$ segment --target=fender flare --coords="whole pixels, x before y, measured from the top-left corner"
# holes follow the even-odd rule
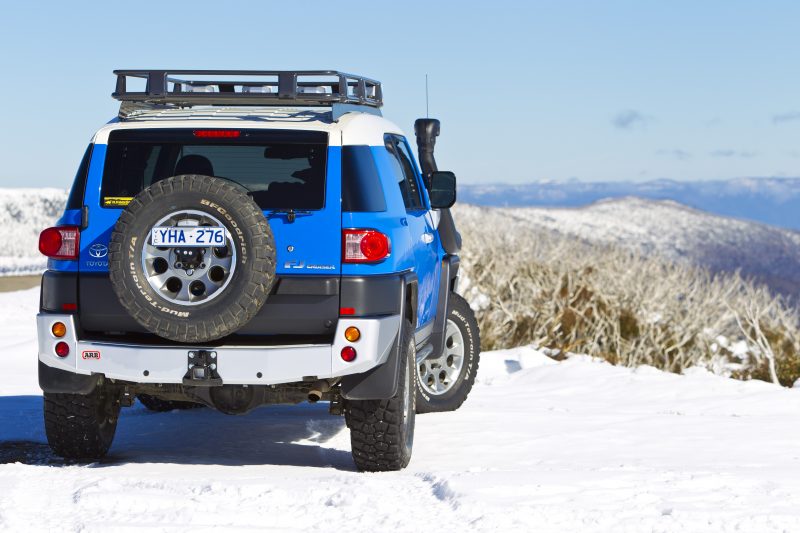
[[[344,399],[353,400],[384,400],[392,398],[397,394],[401,343],[401,332],[399,328],[387,360],[382,364],[364,373],[344,376],[341,382],[341,394]],[[400,316],[404,319],[400,323],[400,328],[402,328],[406,318],[410,320],[412,325],[416,325],[417,291],[418,277],[413,273],[407,273],[402,276],[402,282],[399,287]]]

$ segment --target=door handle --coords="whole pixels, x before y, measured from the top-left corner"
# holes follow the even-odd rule
[[[425,232],[427,233],[423,233],[421,238],[424,243],[429,244],[433,242],[434,238],[434,237],[432,233]]]

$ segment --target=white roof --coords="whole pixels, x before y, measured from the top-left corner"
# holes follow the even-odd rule
[[[193,108],[179,109],[181,108],[139,111],[123,120],[115,118],[96,133],[93,142],[106,145],[110,131],[123,129],[170,128],[236,128],[259,129],[290,129],[324,131],[329,133],[329,144],[333,146],[346,145],[360,145],[383,146],[385,133],[403,134],[399,127],[390,121],[378,115],[356,112],[346,113],[334,122],[330,108],[231,107],[212,106],[198,106]]]

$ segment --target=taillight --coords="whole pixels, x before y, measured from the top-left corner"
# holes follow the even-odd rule
[[[375,230],[361,230],[345,229],[343,233],[344,242],[343,261],[347,263],[360,263],[380,261],[389,255],[391,248],[389,238],[382,233]]]
[[[346,362],[351,362],[355,360],[357,356],[357,352],[354,348],[350,346],[345,346],[341,351],[341,358]]]
[[[78,227],[70,226],[54,227],[48,228],[41,232],[39,240],[39,251],[46,256],[53,259],[60,259],[65,260],[78,259],[79,249],[80,232]]]
[[[56,355],[62,358],[69,356],[70,349],[69,345],[65,342],[61,341],[55,345],[55,350]]]
[[[241,132],[238,130],[194,130],[194,136],[200,138],[236,138],[240,137]]]

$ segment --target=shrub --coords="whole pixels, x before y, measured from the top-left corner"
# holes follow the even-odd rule
[[[543,231],[503,211],[460,205],[454,213],[464,239],[460,290],[475,309],[482,334],[483,350],[500,349],[531,343],[558,353],[583,353],[627,366],[646,364],[675,373],[699,364],[719,373],[745,379],[754,378],[771,380],[789,386],[800,376],[800,318],[795,308],[763,286],[734,274],[713,274],[701,268],[627,250],[615,246],[599,245]]]

